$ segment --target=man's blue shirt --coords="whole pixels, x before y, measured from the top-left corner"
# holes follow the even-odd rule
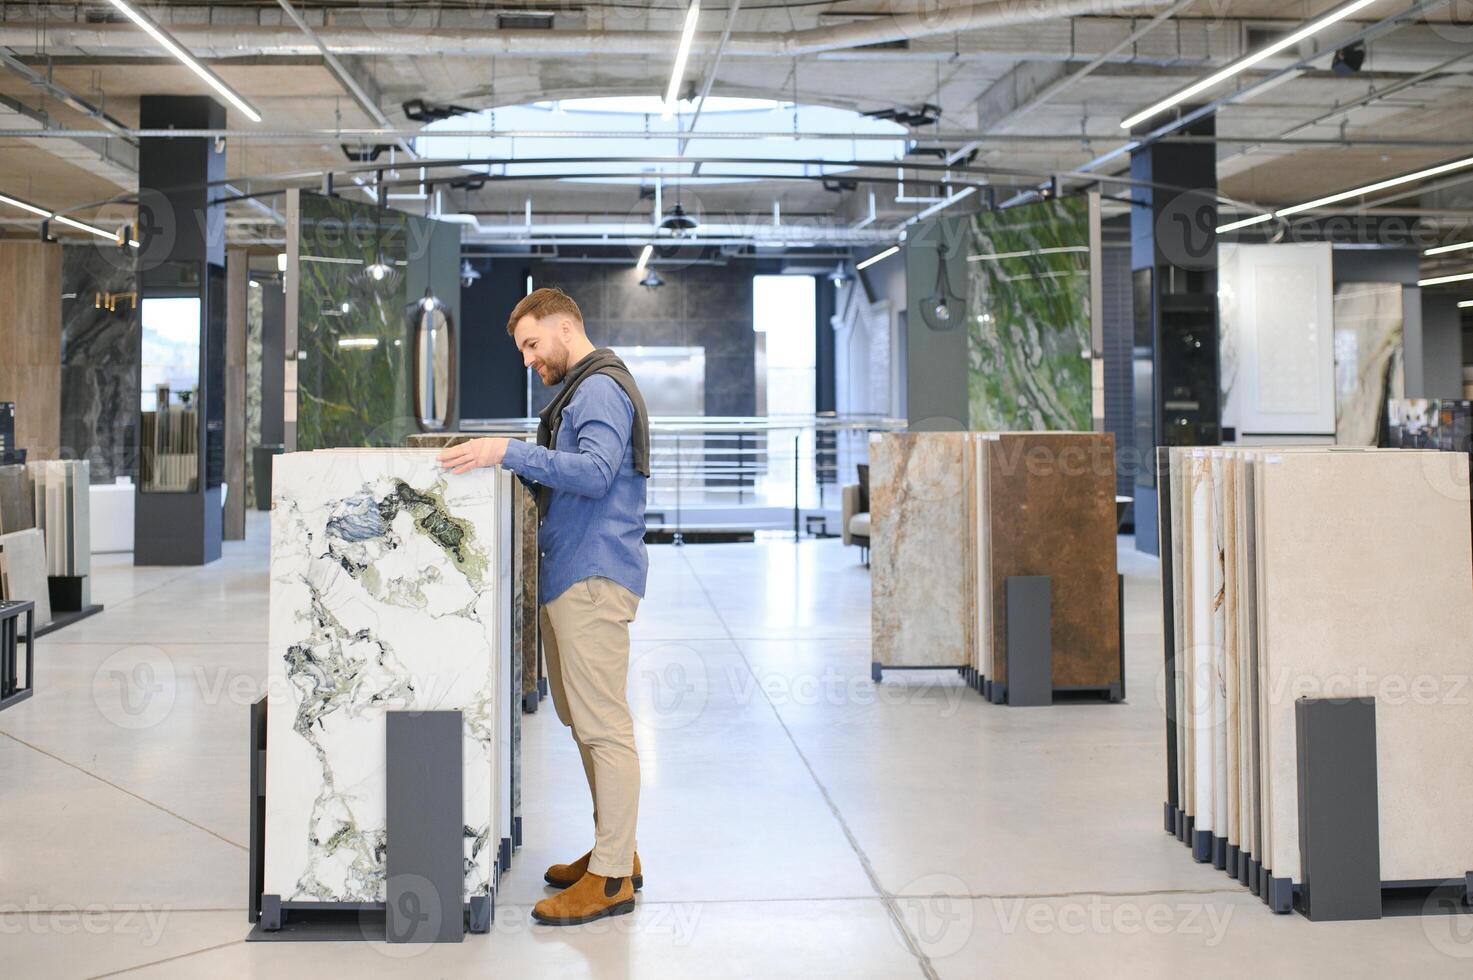
[[[631,401],[617,382],[605,375],[596,374],[583,380],[564,410],[552,450],[521,440],[510,440],[502,465],[526,480],[551,488],[550,502],[539,529],[539,602],[546,605],[575,583],[591,577],[605,577],[644,597],[649,563],[644,543],[647,480],[634,467],[631,435],[635,415]]]

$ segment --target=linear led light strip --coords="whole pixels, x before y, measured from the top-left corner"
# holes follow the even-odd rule
[[[699,12],[699,0],[692,0],[688,9],[675,62],[665,96],[662,119],[669,120],[673,117],[677,103],[678,90],[684,74],[692,45]]]
[[[1122,121],[1120,127],[1127,130],[1251,68],[1278,53],[1294,46],[1305,39],[1371,5],[1377,0],[1351,0],[1346,3],[1306,23],[1296,30],[1263,48],[1240,59]]]
[[[2,194],[0,194],[0,204],[5,204],[38,216],[44,219],[58,222],[96,235],[116,242],[119,238],[118,233],[111,233],[97,227]]]
[[[980,254],[966,257],[967,262],[995,261],[1037,255],[1076,253],[1085,253],[1089,251],[1089,246],[1060,246],[991,254]]]
[[[1432,256],[1470,249],[1473,249],[1473,241],[1451,244],[1430,248],[1424,251],[1424,256]]]
[[[112,5],[239,110],[253,122],[260,122],[262,118],[258,112],[210,69],[199,62],[159,25],[125,0],[108,0]]]
[[[641,273],[644,271],[652,255],[653,249],[653,244],[646,244],[643,248],[636,266],[636,272]]]
[[[856,264],[856,270],[862,270],[878,262],[895,254],[900,251],[900,245],[893,245],[880,252]]]
[[[1473,308],[1473,300],[1466,300],[1458,302],[1457,306],[1460,309],[1464,309]]]
[[[1284,217],[1352,198],[1362,196],[1400,185],[1425,179],[1455,170],[1473,166],[1473,156],[1405,175],[1388,179],[1263,214],[1254,216],[1220,226],[1215,230],[1220,234],[1272,220],[1277,217]]]
[[[1473,272],[1464,273],[1428,278],[1419,280],[1418,285],[1422,287],[1469,281],[1473,281]]]

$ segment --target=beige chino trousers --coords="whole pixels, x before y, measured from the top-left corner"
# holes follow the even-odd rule
[[[606,877],[626,877],[632,875],[640,782],[640,770],[627,694],[630,645],[629,630],[640,599],[627,589],[603,576],[581,580],[540,609],[542,640],[552,698],[558,718],[571,729],[581,757],[594,805],[595,839],[588,871]]]

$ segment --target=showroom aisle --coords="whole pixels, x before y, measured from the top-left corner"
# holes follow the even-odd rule
[[[902,977],[1054,976],[1069,971],[1137,977],[1237,976],[1253,961],[1305,976],[1465,975],[1473,945],[1444,917],[1324,925],[1272,914],[1215,870],[1194,864],[1160,829],[1163,774],[1156,566],[1125,546],[1129,703],[1014,709],[989,706],[950,673],[893,673],[877,689],[869,680],[869,580],[854,551],[831,540],[653,548],[650,593],[636,624],[631,683],[645,776],[639,836],[647,883],[635,915],[570,930],[529,925],[545,865],[577,856],[592,839],[587,793],[574,748],[546,702],[524,730],[526,846],[517,854],[491,935],[444,947],[245,943],[247,708],[264,685],[267,593],[265,515],[251,514],[250,537],[206,569],[134,569],[124,555],[97,559],[95,590],[108,611],[42,642],[37,697],[0,717],[0,961],[7,976],[293,976]]]

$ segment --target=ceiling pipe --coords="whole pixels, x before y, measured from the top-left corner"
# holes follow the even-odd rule
[[[221,56],[249,53],[283,55],[321,54],[320,42],[340,55],[436,54],[441,55],[493,54],[536,57],[548,55],[668,55],[671,41],[664,31],[491,30],[460,27],[450,28],[347,23],[349,12],[335,13],[335,23],[315,29],[310,40],[286,26],[254,24],[230,25],[172,23],[168,26],[175,39],[199,55],[212,51]],[[1006,0],[998,0],[925,13],[887,15],[791,32],[732,34],[727,49],[734,56],[790,58],[992,28],[1054,22],[1074,16],[1117,16],[1123,10],[1166,6],[1161,0],[1058,0],[1045,4],[1021,4]],[[43,45],[49,49],[76,47],[95,54],[124,50],[155,53],[141,46],[128,25],[100,23],[12,22],[0,25],[0,45]],[[720,42],[717,32],[703,32],[696,35],[692,50],[713,52]]]

